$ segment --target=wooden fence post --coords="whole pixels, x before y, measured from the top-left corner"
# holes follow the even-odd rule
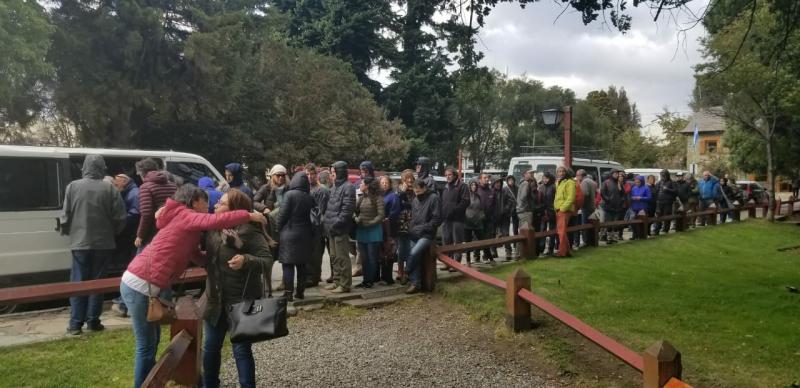
[[[521,244],[521,256],[523,259],[530,260],[537,258],[537,243],[535,235],[535,229],[525,228],[520,230],[520,234],[527,238]]]
[[[677,212],[677,213],[679,217],[675,220],[676,224],[675,226],[676,232],[681,232],[686,231],[687,220],[686,211],[682,210]]]
[[[668,342],[663,340],[654,344],[643,353],[644,369],[643,374],[644,388],[662,388],[672,377],[680,379],[682,373],[681,354]]]
[[[648,220],[646,215],[636,215],[635,218],[640,220],[643,222],[640,224],[633,224],[632,227],[637,229],[638,239],[647,239],[647,232],[649,225]]]
[[[712,226],[717,225],[718,219],[718,211],[719,209],[715,207],[713,210],[715,211],[707,217],[707,224]]]
[[[424,256],[422,264],[422,287],[424,291],[431,292],[435,290],[435,285],[437,278],[437,258],[436,256],[437,250],[435,242],[432,242],[428,254]]]
[[[198,386],[201,375],[202,317],[196,304],[190,296],[186,296],[178,299],[176,307],[176,311],[178,319],[170,325],[170,329],[171,337],[177,336],[183,329],[194,338],[193,339],[176,368],[173,374],[172,378],[177,384],[188,386]]]
[[[755,203],[752,203],[748,209],[748,218],[756,219],[756,208]]]
[[[592,246],[597,247],[599,246],[600,230],[600,224],[599,220],[594,219],[590,219],[589,222],[591,223],[593,227],[590,231],[591,234],[592,232],[593,238],[591,244]]]
[[[531,278],[522,268],[518,267],[514,271],[509,277],[506,283],[506,326],[515,332],[527,331],[531,329],[531,308],[528,302],[518,296],[518,292],[522,289],[531,290]]]

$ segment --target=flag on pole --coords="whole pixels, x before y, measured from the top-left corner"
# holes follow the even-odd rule
[[[695,123],[693,137],[693,146],[696,150],[697,147],[698,139],[699,138],[698,125],[696,121]]]

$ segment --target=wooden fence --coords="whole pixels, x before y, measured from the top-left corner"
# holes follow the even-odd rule
[[[522,229],[519,235],[471,242],[462,244],[433,247],[423,269],[423,288],[430,291],[435,288],[436,275],[435,264],[438,260],[469,277],[504,291],[506,296],[506,325],[514,331],[531,330],[531,306],[535,306],[642,374],[644,388],[677,388],[690,386],[681,380],[682,366],[680,353],[667,341],[659,341],[640,354],[598,331],[574,316],[560,309],[542,297],[532,292],[530,276],[518,267],[506,281],[487,275],[453,260],[449,254],[472,251],[514,243],[520,244],[522,257],[530,259],[537,257],[537,240],[556,235],[555,230],[538,232]],[[741,213],[746,211],[749,218],[756,218],[756,209],[762,209],[762,217],[767,217],[769,206],[750,203],[730,209],[721,208],[689,213],[679,212],[675,215],[653,218],[639,216],[630,220],[601,223],[595,220],[588,224],[569,227],[568,232],[590,231],[593,235],[592,244],[597,247],[601,228],[624,227],[638,228],[638,235],[647,238],[647,231],[652,223],[674,221],[676,232],[684,232],[692,221],[700,217],[707,217],[707,225],[717,225],[717,214],[731,213],[734,221],[741,221]],[[782,203],[776,202],[775,215],[781,215],[783,203],[788,206],[787,216],[794,214],[794,199]]]

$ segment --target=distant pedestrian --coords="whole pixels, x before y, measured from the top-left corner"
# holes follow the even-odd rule
[[[396,260],[397,252],[397,241],[400,215],[403,209],[401,201],[397,193],[393,190],[391,179],[388,175],[384,175],[379,178],[380,190],[384,206],[383,237],[383,242],[379,259],[379,279],[389,285],[394,284],[393,273],[393,267]]]
[[[511,219],[511,214],[515,212],[516,203],[511,193],[508,188],[503,186],[503,180],[498,178],[492,184],[494,195],[494,213],[493,218],[495,221],[495,229],[492,238],[499,237],[501,238],[509,236]],[[513,259],[512,247],[510,243],[505,245],[505,257],[508,262]],[[492,251],[493,257],[497,258],[497,248],[493,246]]]
[[[442,230],[443,245],[458,244],[464,243],[465,238],[465,225],[466,211],[469,204],[469,188],[458,178],[456,169],[449,165],[445,170],[445,178],[447,182],[443,191],[441,200],[442,206],[442,217],[443,219]],[[461,262],[462,257],[461,253],[454,253],[453,257],[456,261]]]
[[[668,170],[665,169],[660,172],[660,179],[656,186],[655,194],[656,198],[656,217],[670,216],[674,214],[674,206],[677,196],[677,186],[675,182],[671,180],[670,174]],[[655,223],[654,235],[658,235],[662,230],[662,225],[664,233],[668,233],[670,229],[671,221],[659,221]]]
[[[307,277],[306,282],[306,288],[316,286],[321,282],[322,262],[325,248],[327,245],[327,239],[324,231],[324,227],[321,223],[320,225],[312,225],[313,233],[313,252],[308,263],[306,273]],[[330,191],[327,187],[320,183],[318,170],[316,165],[312,163],[308,163],[305,167],[305,172],[308,178],[310,186],[310,194],[314,198],[317,211],[320,217],[324,217],[330,195]]]
[[[637,175],[634,180],[634,185],[631,190],[631,209],[634,214],[634,217],[640,215],[645,215],[652,195],[650,188],[646,185],[644,176]],[[633,233],[633,239],[642,239],[646,236],[639,232],[639,228],[634,226],[632,229]]]
[[[126,212],[126,225],[122,232],[116,236],[115,243],[114,259],[115,265],[120,264],[126,267],[136,254],[136,248],[134,244],[140,217],[139,206],[139,189],[134,180],[125,174],[117,174],[114,178],[113,183],[122,196]],[[112,310],[118,315],[123,317],[127,317],[127,308],[120,297],[113,298]]]
[[[139,189],[139,203],[140,219],[135,244],[138,249],[137,253],[141,252],[144,248],[152,239],[156,232],[155,221],[155,212],[164,205],[167,199],[174,195],[177,190],[177,186],[174,182],[170,182],[167,172],[159,169],[157,162],[153,159],[148,158],[140,160],[136,164],[137,174],[141,177],[143,182]]]
[[[517,197],[519,188],[514,175],[508,175],[505,180],[506,184],[506,188],[511,196],[513,206],[512,207],[510,224],[511,228],[511,232],[510,235],[519,235],[519,219],[516,210]],[[508,254],[511,254],[512,251],[512,246],[507,244],[506,249]],[[519,257],[519,250],[513,253],[512,257],[517,258]],[[515,246],[513,248],[517,247]]]
[[[601,185],[601,196],[603,201],[602,205],[605,213],[605,221],[610,222],[623,220],[624,216],[624,206],[625,196],[624,188],[619,181],[620,170],[613,169],[608,179]],[[619,228],[612,227],[607,229],[607,242],[610,244],[616,243],[619,236],[618,233]]]
[[[484,218],[484,228],[482,232],[482,239],[489,239],[495,237],[496,227],[494,216],[495,216],[495,193],[491,185],[491,176],[483,172],[480,176],[479,188],[477,192],[481,200],[485,217]],[[489,262],[493,262],[496,254],[489,248],[485,248],[483,252],[484,254],[484,259]]]
[[[427,182],[423,179],[417,179],[414,184],[415,197],[412,204],[412,218],[409,230],[409,235],[412,245],[411,251],[406,270],[408,271],[411,284],[406,291],[407,295],[422,291],[422,276],[423,258],[435,240],[437,230],[441,223],[441,207],[438,195],[432,190],[428,188]]]
[[[595,198],[597,194],[597,184],[587,173],[584,169],[579,169],[576,173],[577,182],[580,186],[582,194],[584,198],[582,208],[580,209],[580,224],[585,224],[589,223],[590,216],[595,212]],[[593,245],[594,241],[594,233],[590,230],[583,230],[583,241],[585,245]]]
[[[465,241],[469,242],[482,239],[483,234],[485,213],[481,202],[481,198],[478,194],[479,184],[477,180],[472,180],[469,185],[469,195],[470,201],[465,213]],[[467,265],[471,265],[471,256],[473,252],[471,251],[467,253],[466,261]],[[475,251],[475,261],[480,263],[480,251]]]
[[[534,181],[532,169],[524,172],[517,192],[516,203],[516,214],[519,221],[519,230],[528,230],[534,233],[538,228],[535,227],[534,214],[534,205],[538,200],[538,192],[536,182]],[[520,253],[520,243],[517,247],[518,256]]]
[[[227,182],[230,189],[236,189],[248,195],[252,200],[254,196],[252,189],[245,185],[244,178],[244,171],[243,166],[239,163],[230,163],[225,165],[225,177]]]
[[[556,193],[555,176],[547,170],[543,175],[541,183],[538,188],[542,200],[541,221],[540,231],[556,230],[556,211],[554,206]],[[559,243],[559,236],[551,236],[547,238],[539,239],[540,251],[548,255],[553,255]],[[545,241],[549,239],[546,250],[545,249]]]
[[[124,230],[127,218],[123,198],[113,185],[103,180],[105,174],[106,166],[103,156],[90,154],[85,157],[82,170],[83,178],[70,183],[66,186],[62,213],[59,220],[61,233],[69,236],[72,257],[71,282],[94,280],[102,277],[105,265],[112,257],[115,247],[115,236]],[[85,323],[88,331],[100,331],[105,329],[100,320],[103,300],[102,293],[93,295],[70,297],[70,318],[67,330],[68,334],[75,335],[81,334]]]
[[[334,284],[325,288],[334,293],[344,293],[349,292],[352,285],[352,265],[350,259],[350,250],[349,243],[350,231],[354,227],[353,216],[356,198],[355,187],[348,180],[347,162],[339,161],[332,165],[334,183],[325,213],[324,224],[330,245],[329,250],[333,267]]]
[[[397,244],[398,260],[398,275],[396,279],[403,285],[408,284],[408,277],[405,271],[405,266],[411,253],[412,244],[409,234],[409,230],[412,217],[412,208],[413,200],[415,196],[413,188],[414,179],[414,171],[410,169],[406,169],[401,174],[401,180],[398,195],[401,205],[401,209],[398,220]]]
[[[719,190],[719,182],[717,178],[711,175],[710,171],[704,171],[702,180],[698,182],[699,198],[699,210],[702,212],[709,209],[713,203],[717,208],[717,201]],[[700,218],[700,224],[705,226],[707,222],[707,216],[703,214]]]
[[[570,250],[571,242],[567,235],[568,224],[575,210],[576,184],[565,167],[559,166],[556,170],[557,183],[556,184],[556,194],[554,202],[554,206],[556,211],[558,237],[559,235],[558,257],[564,257],[571,256]]]

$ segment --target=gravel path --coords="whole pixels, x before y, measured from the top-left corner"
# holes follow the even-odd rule
[[[508,352],[498,351],[492,330],[473,321],[465,314],[423,297],[406,302],[371,310],[359,310],[331,308],[304,314],[289,321],[291,335],[281,339],[254,345],[258,386],[346,387],[393,386],[494,387],[543,387],[556,385],[537,375],[522,363],[514,360]],[[236,370],[232,357],[228,356],[223,362],[221,379],[224,386],[235,387],[237,383]]]

